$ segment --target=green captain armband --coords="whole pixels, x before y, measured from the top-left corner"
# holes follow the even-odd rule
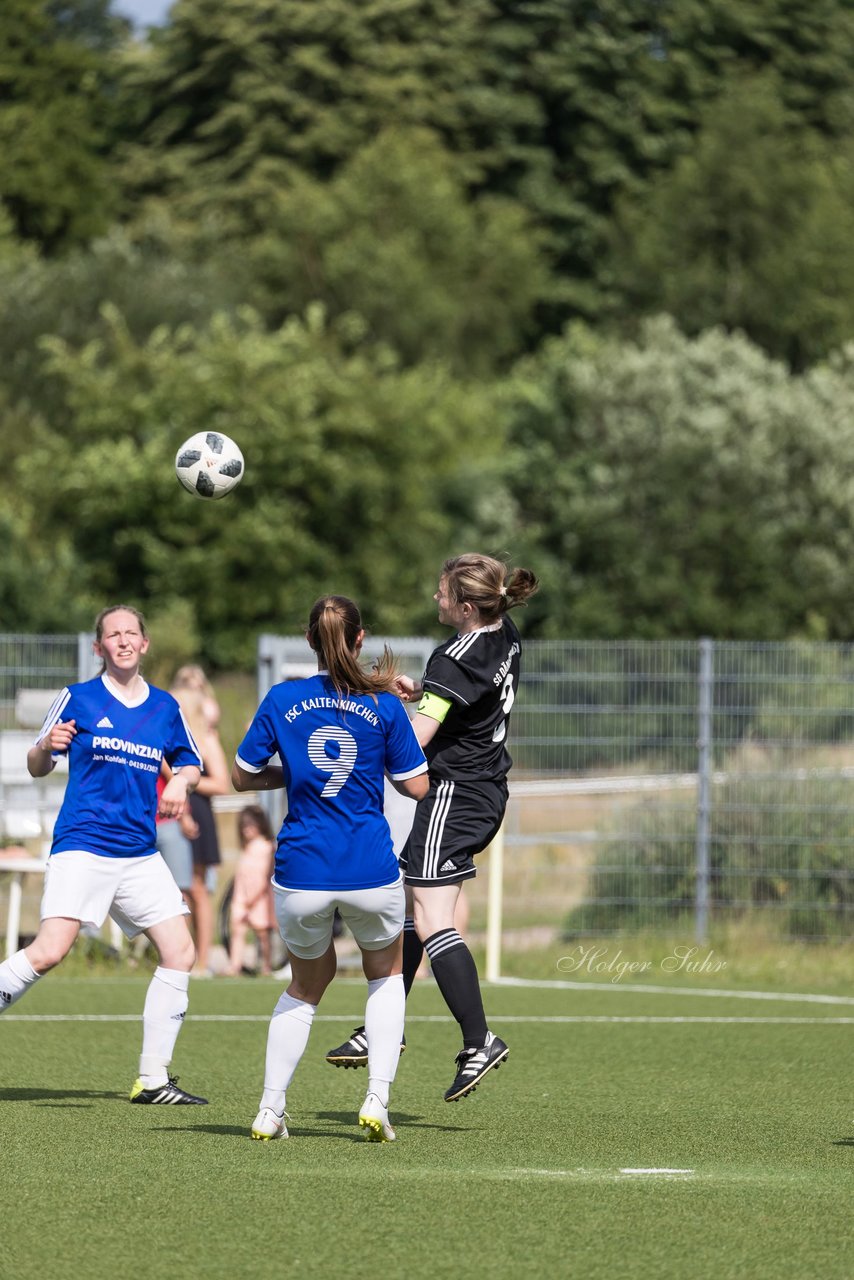
[[[452,706],[452,702],[433,693],[425,691],[416,709],[418,713],[425,715],[439,723],[443,722]]]

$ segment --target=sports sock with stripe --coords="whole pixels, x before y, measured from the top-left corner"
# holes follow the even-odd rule
[[[143,1013],[143,1042],[139,1065],[139,1078],[145,1088],[154,1088],[167,1084],[168,1071],[177,1038],[182,1026],[188,1005],[189,973],[157,966],[148,987]]]
[[[434,976],[447,1006],[461,1027],[465,1048],[477,1048],[483,1045],[488,1032],[476,966],[468,947],[454,928],[439,931],[425,940],[424,947],[428,955]]]
[[[405,995],[409,995],[417,972],[420,966],[424,952],[424,946],[416,931],[413,917],[406,916],[404,921],[403,942],[403,976]]]

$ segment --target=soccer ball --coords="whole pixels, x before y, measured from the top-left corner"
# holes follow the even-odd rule
[[[244,460],[240,449],[232,439],[219,431],[198,432],[183,443],[176,456],[175,465],[177,478],[183,487],[201,499],[221,499],[238,485],[244,474]]]

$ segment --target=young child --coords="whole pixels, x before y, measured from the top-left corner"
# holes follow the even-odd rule
[[[267,977],[271,972],[271,931],[276,926],[271,878],[274,864],[275,843],[269,820],[261,805],[251,804],[244,807],[238,815],[238,830],[241,850],[236,867],[230,915],[230,975],[237,976],[242,972],[244,948],[247,928],[251,928],[256,934],[260,955],[260,972]]]

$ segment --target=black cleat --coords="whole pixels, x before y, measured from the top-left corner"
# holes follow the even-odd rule
[[[368,1048],[365,1027],[363,1026],[354,1030],[350,1038],[343,1044],[329,1051],[324,1059],[330,1064],[337,1067],[352,1068],[367,1066],[368,1062]],[[405,1036],[401,1042],[400,1050],[401,1056],[406,1048]]]
[[[155,1105],[208,1105],[207,1099],[190,1094],[178,1087],[177,1078],[170,1076],[166,1084],[152,1088],[145,1088],[138,1078],[130,1092],[129,1098],[132,1103]]]
[[[474,1091],[487,1072],[494,1068],[498,1068],[509,1056],[509,1047],[500,1039],[488,1031],[484,1045],[478,1049],[464,1049],[456,1056],[457,1074],[450,1088],[444,1093],[445,1102],[458,1100]]]

